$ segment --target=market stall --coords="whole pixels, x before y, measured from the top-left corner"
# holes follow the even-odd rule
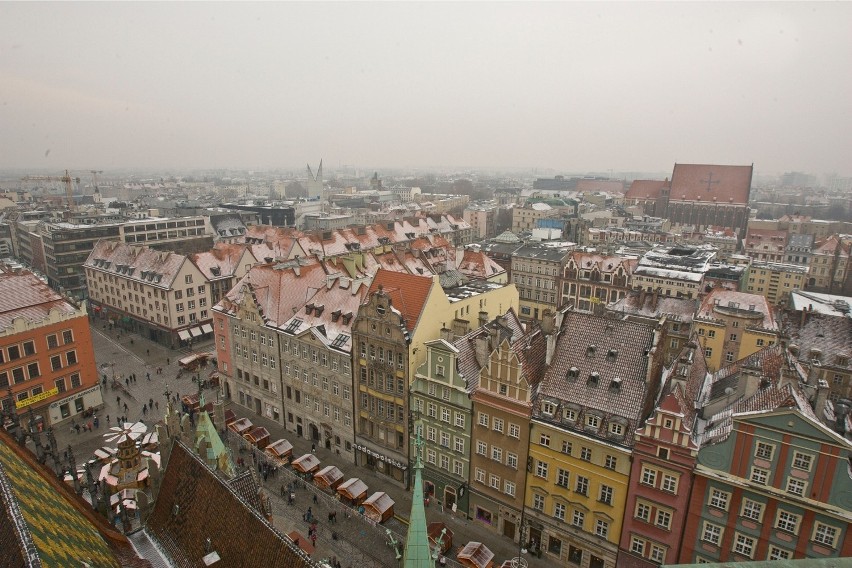
[[[388,494],[384,492],[376,492],[364,501],[362,504],[364,508],[364,513],[366,517],[378,523],[382,523],[393,516],[394,512],[393,508],[394,502]]]
[[[228,428],[240,436],[242,436],[253,428],[252,422],[247,418],[242,418],[237,420],[228,426]]]
[[[314,474],[314,482],[320,489],[329,489],[333,491],[343,480],[344,474],[338,467],[331,465],[322,469]]]
[[[245,433],[243,436],[248,442],[260,449],[264,449],[268,445],[270,437],[269,431],[264,427],[258,426]]]
[[[280,439],[275,442],[266,446],[263,451],[270,457],[282,465],[288,463],[292,456],[293,445],[285,439]]]
[[[366,497],[368,487],[363,481],[358,478],[351,478],[339,485],[336,490],[343,501],[351,506],[355,507],[361,504]]]
[[[493,568],[494,564],[494,553],[489,550],[483,543],[471,541],[457,554],[458,562],[464,566],[470,568]]]
[[[312,473],[319,469],[320,461],[313,453],[308,453],[292,461],[291,464],[296,471],[303,474]]]

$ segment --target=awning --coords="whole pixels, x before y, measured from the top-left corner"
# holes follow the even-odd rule
[[[193,337],[198,337],[202,335],[200,328],[196,327],[195,328],[191,328],[190,331]]]
[[[178,334],[181,340],[189,340],[191,336],[189,331],[187,330],[180,330],[179,329]]]
[[[204,324],[200,327],[205,334],[214,332],[213,331],[213,329],[212,325],[208,324]]]

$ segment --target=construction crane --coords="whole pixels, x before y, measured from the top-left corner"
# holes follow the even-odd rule
[[[59,181],[65,184],[67,204],[70,210],[74,211],[76,209],[73,197],[72,180],[79,184],[80,182],[80,177],[72,178],[67,170],[65,170],[65,176],[32,176],[28,175],[20,179],[23,181]]]

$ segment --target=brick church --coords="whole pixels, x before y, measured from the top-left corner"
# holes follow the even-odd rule
[[[671,180],[634,180],[625,195],[625,204],[642,206],[645,214],[669,219],[673,225],[694,225],[700,232],[709,226],[735,229],[741,238],[745,235],[749,214],[748,204],[754,165],[746,166],[692,164],[675,164]]]

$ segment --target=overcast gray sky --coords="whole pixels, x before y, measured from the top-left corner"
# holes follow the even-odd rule
[[[326,165],[399,166],[535,167],[571,171],[669,171],[674,162],[749,164],[764,173],[794,170],[852,175],[852,3],[319,3],[1,3],[0,8],[0,168],[227,167],[290,167],[325,159]]]

